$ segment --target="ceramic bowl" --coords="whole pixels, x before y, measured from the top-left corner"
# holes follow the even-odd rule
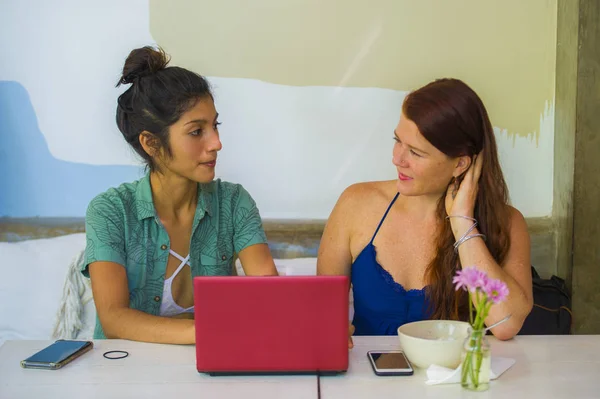
[[[447,320],[426,320],[404,324],[398,328],[398,335],[402,349],[413,366],[421,368],[426,368],[433,364],[454,369],[460,364],[462,350],[470,325],[466,322]]]

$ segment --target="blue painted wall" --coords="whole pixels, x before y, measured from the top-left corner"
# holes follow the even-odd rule
[[[139,179],[144,173],[142,168],[134,166],[101,166],[82,164],[58,160],[51,155],[44,137],[38,126],[37,119],[28,94],[25,88],[16,81],[0,81],[0,216],[23,217],[58,217],[83,216],[90,200],[102,191],[125,182]]]

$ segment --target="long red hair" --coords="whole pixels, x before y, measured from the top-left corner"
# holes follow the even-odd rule
[[[508,189],[499,163],[494,132],[486,110],[479,96],[465,83],[456,79],[440,79],[410,93],[403,102],[403,114],[416,124],[421,134],[434,146],[449,157],[473,156],[483,151],[483,163],[474,213],[480,232],[487,236],[486,245],[494,259],[501,265],[511,245],[508,234],[509,226]],[[457,319],[466,320],[468,316],[468,297],[464,291],[455,291],[451,280],[460,266],[460,261],[453,248],[455,240],[449,223],[446,219],[445,194],[439,199],[436,213],[442,226],[436,240],[437,246],[436,256],[427,267],[425,277],[430,308],[430,318],[435,319]],[[454,179],[447,184],[454,184]]]

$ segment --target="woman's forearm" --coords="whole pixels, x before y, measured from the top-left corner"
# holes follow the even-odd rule
[[[466,241],[459,245],[458,250],[460,261],[463,267],[473,266],[484,272],[492,279],[498,279],[504,282],[510,291],[508,297],[505,301],[498,304],[492,305],[485,321],[485,325],[490,325],[500,320],[510,314],[511,316],[509,320],[492,329],[493,334],[500,339],[509,339],[518,333],[525,319],[528,315],[532,307],[532,303],[523,287],[508,273],[496,262],[490,253],[484,241],[480,236]],[[464,223],[457,228],[453,227],[456,236],[461,237],[470,226],[465,227]],[[479,230],[475,229],[468,235],[479,234]]]
[[[175,344],[193,344],[195,341],[194,319],[181,319],[166,317],[156,316],[137,310],[129,308],[121,308],[109,310],[109,314],[100,319],[105,334],[107,338],[113,338],[156,343]]]

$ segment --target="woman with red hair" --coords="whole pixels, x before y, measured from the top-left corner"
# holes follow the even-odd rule
[[[463,267],[473,266],[506,283],[510,292],[506,301],[492,306],[485,322],[488,326],[511,314],[511,319],[490,330],[498,339],[509,339],[518,333],[533,304],[530,265],[530,240],[525,220],[519,211],[508,205],[508,191],[499,162],[493,129],[486,110],[479,96],[462,81],[455,79],[440,79],[410,93],[403,102],[401,118],[394,132],[393,162],[398,174],[397,180],[360,183],[351,186],[344,191],[334,208],[325,228],[318,255],[318,273],[324,275],[351,275],[355,312],[350,332],[359,335],[394,335],[401,324],[424,319],[449,319],[468,320],[468,297],[466,291],[454,289],[452,282],[454,274]]]

